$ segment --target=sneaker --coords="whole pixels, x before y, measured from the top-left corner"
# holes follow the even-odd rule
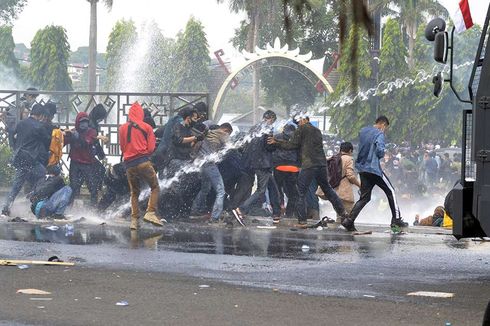
[[[347,217],[342,220],[341,224],[346,230],[350,232],[354,232],[357,231],[357,230],[354,225],[354,221],[351,219]]]
[[[404,219],[400,218],[398,219],[392,219],[391,223],[391,227],[397,226],[402,228],[403,227],[408,227],[408,223],[402,220]]]
[[[243,223],[243,218],[240,213],[238,209],[233,209],[232,211],[233,215],[235,218],[240,224],[240,225],[245,226],[244,221]]]
[[[162,221],[161,223],[159,216],[158,218],[155,212],[147,212],[144,217],[143,219],[148,222],[153,224],[153,225],[162,227],[163,225]]]

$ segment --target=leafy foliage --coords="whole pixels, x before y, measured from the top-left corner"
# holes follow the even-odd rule
[[[29,70],[29,77],[33,84],[45,90],[54,91],[67,91],[72,90],[72,83],[67,70],[67,64],[70,54],[70,48],[64,27],[51,25],[39,30],[31,43],[31,64]]]
[[[408,62],[408,40],[403,37],[401,26],[398,20],[388,19],[384,27],[382,48],[380,55],[380,81],[398,83],[409,80],[416,81],[407,87],[402,87],[364,101],[358,100],[351,105],[337,106],[332,109],[332,131],[337,132],[347,140],[355,140],[360,127],[374,123],[376,115],[385,114],[390,120],[391,125],[387,135],[389,140],[398,143],[405,141],[409,141],[413,144],[430,141],[446,146],[460,143],[461,131],[461,111],[469,106],[458,101],[447,85],[445,90],[439,98],[433,97],[433,86],[431,82],[431,77],[434,72],[443,70],[444,66],[436,64],[432,58],[432,44],[425,40],[424,33],[424,26],[419,26],[414,47],[414,68],[409,69]],[[455,64],[460,65],[466,63],[469,68],[474,57],[481,32],[480,27],[476,26],[472,29],[455,37]],[[345,96],[352,95],[348,72],[349,60],[342,57],[340,68],[342,77],[336,91],[329,99],[330,106],[335,106],[335,102]],[[369,67],[368,44],[360,42],[359,47],[360,52],[359,83],[363,91],[373,87],[373,81],[369,79]],[[469,78],[469,69],[462,68],[455,71],[454,80],[456,87],[460,92],[464,90]],[[379,103],[374,102],[379,99]]]
[[[5,23],[9,23],[12,21],[11,20],[15,19],[22,9],[23,9],[27,2],[27,0],[1,0],[0,3],[0,21],[4,22]]]
[[[15,46],[14,41],[12,35],[12,26],[0,26],[0,64],[4,66],[5,68],[10,69],[13,74],[18,77],[20,73],[20,68],[19,63],[14,53]]]
[[[333,8],[335,1],[327,0],[317,0],[314,7],[299,16],[291,3],[283,8],[282,0],[261,1],[261,6],[262,24],[259,29],[257,46],[264,48],[267,43],[273,44],[276,37],[280,39],[282,44],[288,43],[290,49],[299,47],[303,53],[312,52],[314,59],[324,58],[325,52],[332,53],[338,51],[338,27],[335,19],[336,15]],[[276,67],[261,67],[261,84],[266,92],[266,101],[269,106],[279,103],[283,104],[287,109],[296,104],[303,106],[312,106],[318,93],[310,80],[288,68]],[[240,27],[235,31],[235,35],[232,41],[235,47],[240,50],[247,49],[249,35],[252,28],[252,21],[248,19],[241,22]],[[291,37],[289,40],[283,21],[287,15],[291,23]],[[230,1],[231,4],[239,1]]]
[[[376,114],[372,105],[367,101],[363,101],[358,98],[352,104],[343,106],[339,105],[331,109],[331,131],[336,133],[340,136],[347,140],[353,140],[357,137],[357,133],[364,125],[367,121],[371,121]],[[340,62],[339,70],[341,77],[334,93],[329,96],[330,103],[335,103],[345,97],[350,97],[355,95],[352,89],[352,82],[354,77],[350,72],[352,68],[350,57],[346,55],[341,57]],[[369,43],[365,34],[360,33],[361,36],[357,43],[359,50],[359,55],[358,76],[359,84],[364,86],[372,85],[371,74],[372,76],[371,58],[368,51]],[[349,38],[345,45],[347,50],[354,45],[354,41],[358,32],[351,31]]]
[[[119,77],[119,72],[123,64],[124,54],[131,46],[135,41],[137,37],[136,27],[133,21],[121,20],[117,21],[110,34],[106,51],[107,69],[106,89],[113,90],[117,84],[117,80]]]
[[[12,152],[9,146],[0,144],[0,183],[5,186],[6,185],[10,185],[13,180],[15,172],[14,168],[10,165],[11,155],[12,157]]]
[[[177,43],[177,54],[175,78],[176,89],[180,91],[206,91],[209,72],[209,65],[210,61],[208,44],[203,25],[196,19],[191,17],[187,23],[185,31],[178,36]]]

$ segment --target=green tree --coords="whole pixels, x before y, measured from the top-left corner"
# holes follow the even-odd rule
[[[145,82],[145,91],[152,92],[165,92],[175,90],[175,80],[176,44],[174,39],[164,37],[163,33],[155,22],[150,22],[150,24],[146,27],[145,32],[150,33],[149,37],[150,41],[150,46],[147,52],[147,56],[146,60],[147,64],[142,71]]]
[[[393,8],[392,10],[384,10],[383,13],[388,16],[398,18],[405,32],[408,42],[408,64],[412,69],[414,66],[414,50],[417,33],[419,26],[424,25],[427,21],[427,16],[440,16],[446,14],[444,7],[434,0],[374,0],[369,4],[372,9],[382,8],[386,9]]]
[[[10,23],[11,21],[12,20],[16,18],[18,14],[22,11],[27,2],[27,0],[3,0],[1,1],[0,2],[0,21],[4,22],[5,23]]]
[[[15,77],[19,77],[20,72],[20,68],[19,63],[14,53],[15,45],[12,34],[12,26],[0,26],[0,64],[6,68],[10,70],[10,71]]]
[[[105,87],[106,90],[114,90],[120,77],[119,72],[122,65],[123,64],[124,54],[134,43],[137,37],[136,27],[133,21],[119,20],[114,26],[109,36],[109,39],[106,51],[107,69],[107,77]]]
[[[358,76],[353,76],[351,72],[352,67],[351,62],[351,57],[348,55],[343,55],[340,60],[339,71],[341,75],[339,82],[333,94],[328,97],[327,104],[330,108],[331,120],[331,131],[337,134],[344,139],[351,141],[356,139],[360,129],[367,124],[372,122],[375,117],[376,112],[373,111],[373,106],[361,96],[357,96],[352,87],[353,79],[356,77],[362,89],[368,88],[372,84],[371,77],[372,72],[371,61],[371,57],[369,51],[369,43],[366,35],[359,31],[352,30],[348,39],[345,44],[345,49],[343,53],[350,53],[351,47],[358,47],[359,63],[357,68],[358,72]],[[357,36],[362,36],[356,41]],[[346,99],[353,101],[345,102]]]
[[[391,82],[409,75],[409,69],[407,61],[407,49],[403,41],[403,37],[400,23],[394,19],[388,19],[384,25],[383,32],[382,47],[380,53],[380,66],[379,77],[381,81]],[[383,114],[389,116],[392,131],[393,130],[398,131],[390,136],[390,140],[396,142],[404,141],[408,130],[406,122],[411,116],[412,111],[410,107],[405,104],[406,97],[409,93],[409,88],[403,88],[383,95],[379,94],[379,106],[377,114],[379,115]]]
[[[33,84],[38,86],[43,89],[51,91],[65,91],[72,90],[72,83],[67,70],[67,64],[70,53],[70,48],[64,27],[51,25],[39,30],[31,43],[31,64],[29,70],[29,76]]]
[[[177,91],[206,91],[209,72],[209,65],[210,61],[208,44],[202,23],[192,17],[187,23],[184,33],[180,34],[177,40],[177,53],[175,81]]]

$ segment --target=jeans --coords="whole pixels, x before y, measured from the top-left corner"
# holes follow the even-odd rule
[[[360,174],[361,187],[360,191],[361,191],[360,199],[356,202],[350,214],[350,219],[355,220],[363,208],[370,200],[372,191],[375,185],[381,188],[387,197],[392,215],[392,220],[396,219],[400,219],[400,211],[396,200],[395,193],[394,189],[391,183],[384,173],[383,173],[382,177],[372,173],[362,172]]]
[[[67,206],[69,205],[72,195],[72,190],[70,186],[65,186],[59,190],[54,193],[49,199],[44,202],[43,207],[45,210],[45,215],[48,216],[55,215],[63,215]],[[38,218],[45,217],[45,216],[41,216],[37,216]]]
[[[298,179],[298,187],[299,195],[297,207],[298,219],[300,221],[307,221],[305,202],[305,198],[309,188],[313,180],[317,180],[316,181],[324,193],[328,201],[332,203],[334,209],[341,217],[346,215],[344,207],[341,200],[332,188],[328,182],[327,170],[325,166],[321,167],[314,167],[301,170]]]
[[[215,191],[216,195],[211,215],[211,219],[218,220],[223,210],[223,205],[225,194],[225,190],[223,180],[219,170],[216,164],[207,164],[202,167],[202,173],[201,188],[197,196],[194,201],[194,210],[201,212],[206,210],[206,200],[208,195],[212,187]]]
[[[31,181],[34,184],[46,175],[46,170],[44,166],[40,163],[36,162],[32,167],[23,167],[16,169],[12,187],[7,197],[4,207],[4,209],[10,210],[11,207],[15,199],[22,188],[22,187],[27,180]]]
[[[131,219],[139,219],[139,206],[140,184],[141,180],[145,182],[150,186],[151,192],[148,203],[147,212],[157,212],[159,189],[159,185],[156,173],[150,161],[148,161],[127,169],[127,176],[130,188],[131,196]]]
[[[246,199],[250,197],[254,182],[254,175],[246,171],[242,171],[237,183],[236,187],[231,195],[228,209],[233,209],[239,207]]]
[[[252,205],[263,195],[264,195],[267,189],[269,181],[272,176],[270,169],[257,169],[253,171],[257,177],[257,188],[255,192],[240,206],[240,210],[245,214],[247,214]]]
[[[316,196],[316,192],[318,187],[318,184],[316,180],[313,180],[310,185],[307,191],[307,193],[305,197],[306,199],[306,203],[307,209],[310,209],[318,211],[320,210],[318,196]]]

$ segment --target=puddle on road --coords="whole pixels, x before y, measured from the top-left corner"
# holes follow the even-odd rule
[[[354,237],[342,231],[328,230],[319,231],[311,230],[290,231],[288,228],[272,230],[263,230],[255,228],[240,228],[210,227],[185,223],[167,224],[163,230],[151,229],[142,229],[138,231],[131,231],[124,227],[112,226],[74,225],[73,230],[62,225],[56,230],[47,229],[45,224],[15,223],[17,224],[0,224],[0,239],[29,242],[41,242],[78,245],[105,245],[142,250],[168,250],[181,252],[232,255],[319,260],[329,256],[355,253],[361,258],[367,259],[387,254],[394,250],[422,250],[428,247],[433,249],[437,247],[456,250],[482,245],[488,249],[490,244],[476,244],[469,240],[459,242],[450,236],[419,234],[396,236],[384,233]]]

